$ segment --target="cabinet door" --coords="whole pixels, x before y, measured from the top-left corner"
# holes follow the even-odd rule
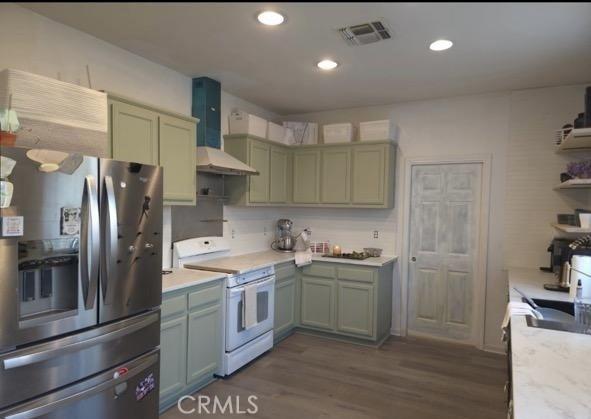
[[[160,399],[162,400],[180,391],[185,387],[186,382],[187,338],[187,315],[181,316],[161,323],[161,340],[160,393]]]
[[[275,289],[275,301],[274,324],[274,332],[275,336],[279,335],[289,330],[295,326],[296,306],[295,307],[296,289],[296,281],[294,277],[277,283]]]
[[[374,303],[374,286],[370,284],[348,282],[339,280],[337,285],[338,293],[338,314],[337,327],[339,331],[352,334],[369,337],[373,337],[374,333],[373,323]]]
[[[114,159],[118,160],[157,165],[158,163],[158,116],[155,112],[139,107],[115,101],[111,104],[112,119],[111,123],[112,155]]]
[[[165,203],[172,204],[195,204],[196,196],[196,123],[168,116],[162,115],[159,118],[159,163],[163,168],[163,186]]]
[[[270,191],[269,202],[274,203],[286,203],[288,200],[288,184],[289,178],[288,173],[289,155],[287,149],[272,146],[270,150]]]
[[[335,330],[335,281],[331,279],[326,279],[303,276],[301,282],[301,325],[322,329],[331,330]]]
[[[350,203],[350,148],[331,148],[322,152],[321,181],[321,203],[344,204]]]
[[[352,175],[352,204],[381,205],[385,204],[385,189],[386,175],[385,170],[387,155],[387,147],[383,145],[377,145],[373,146],[358,146],[354,148],[352,154],[353,158]]]
[[[213,376],[217,369],[219,364],[222,349],[221,342],[222,321],[221,308],[220,303],[216,305],[189,313],[188,335],[187,383],[192,383],[208,376]]]
[[[318,203],[319,199],[319,192],[320,152],[312,150],[294,151],[293,164],[293,201],[296,203]]]
[[[249,176],[250,180],[250,184],[249,201],[255,203],[265,203],[269,201],[269,188],[270,182],[269,178],[270,174],[270,147],[268,144],[256,141],[249,141],[249,160],[250,166],[256,169],[260,173],[257,175]]]

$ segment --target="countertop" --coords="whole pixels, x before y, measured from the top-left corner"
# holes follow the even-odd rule
[[[512,371],[513,385],[514,419],[591,419],[591,335],[585,335],[528,327],[524,316],[511,316]],[[548,291],[542,288],[544,283],[556,282],[554,275],[534,269],[509,269],[509,296],[511,301],[521,301],[521,296],[512,289],[516,287],[533,298],[563,301],[570,301],[567,293]]]
[[[165,293],[191,286],[197,285],[221,279],[225,279],[227,275],[223,273],[191,269],[173,268],[171,273],[162,276],[162,292]]]
[[[262,268],[280,263],[294,261],[295,258],[294,253],[285,253],[270,250],[266,251],[219,258],[186,264],[185,268],[210,270],[232,274],[239,274],[256,269]],[[317,261],[333,263],[341,263],[376,267],[380,267],[393,262],[398,258],[394,256],[384,256],[376,258],[370,258],[363,260],[338,259],[334,258],[326,258],[319,255],[313,255],[313,261]]]

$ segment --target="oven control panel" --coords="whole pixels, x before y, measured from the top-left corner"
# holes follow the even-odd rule
[[[246,273],[232,276],[228,278],[228,288],[246,284],[252,282],[274,275],[275,271],[273,266],[272,266],[252,271]]]

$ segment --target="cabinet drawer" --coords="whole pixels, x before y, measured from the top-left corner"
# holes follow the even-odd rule
[[[218,302],[221,298],[221,286],[218,282],[215,285],[204,288],[189,294],[189,310],[193,310],[202,306]]]
[[[374,270],[365,268],[353,267],[348,266],[346,267],[337,267],[337,278],[341,279],[362,282],[374,283]]]
[[[324,265],[314,262],[310,265],[308,265],[303,268],[302,272],[306,275],[320,277],[331,278],[335,278],[335,268],[332,266]]]
[[[276,280],[279,281],[286,278],[290,278],[294,276],[296,268],[294,263],[288,263],[290,264],[281,265],[275,269],[275,272]]]
[[[187,308],[187,301],[186,294],[166,299],[163,300],[162,305],[161,311],[163,319],[184,314]]]

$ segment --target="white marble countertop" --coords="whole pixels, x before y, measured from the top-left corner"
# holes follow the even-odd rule
[[[205,283],[216,280],[224,279],[228,276],[223,273],[208,271],[189,269],[173,268],[171,273],[162,276],[162,292],[165,293],[173,291],[187,287]]]
[[[295,257],[293,253],[285,253],[270,250],[266,251],[246,254],[235,256],[231,256],[196,262],[185,265],[185,268],[210,270],[232,274],[238,274],[257,269],[263,268],[280,263],[289,262],[293,262]],[[370,258],[363,260],[357,260],[328,258],[317,255],[313,255],[313,261],[351,264],[369,266],[380,267],[397,260],[396,256],[384,256],[376,258]]]
[[[529,327],[524,316],[511,316],[512,372],[514,412],[514,419],[591,419],[591,336]],[[542,284],[556,282],[553,274],[545,273],[535,269],[509,269],[509,295],[511,301],[521,301],[521,297],[512,287],[518,288],[532,298],[565,301],[569,300],[568,294],[544,290]]]

